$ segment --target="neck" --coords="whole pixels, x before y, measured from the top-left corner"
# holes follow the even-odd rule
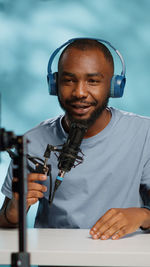
[[[95,124],[92,124],[92,126],[88,128],[88,130],[84,138],[88,138],[93,136],[99,133],[100,132],[107,126],[111,119],[111,113],[109,109],[107,107],[101,114],[98,119],[93,123]]]
[[[109,109],[110,108],[106,108],[97,119],[88,129],[84,137],[84,138],[88,138],[93,136],[99,133],[100,132],[107,126],[111,119],[111,113]],[[62,123],[63,127],[66,132],[69,132],[69,128],[70,122],[67,117],[66,115],[65,115],[62,121]]]

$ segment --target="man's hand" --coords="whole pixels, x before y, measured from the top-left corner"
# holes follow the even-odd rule
[[[119,238],[124,236],[137,230],[140,226],[144,227],[148,227],[150,224],[150,211],[144,208],[127,208],[123,209],[119,208],[113,208],[109,210],[96,222],[96,224],[91,228],[90,233],[91,234],[93,239],[99,239],[99,238],[103,240],[109,239],[110,237],[114,240],[119,239]]]
[[[46,186],[39,183],[37,182],[40,181],[45,181],[47,178],[47,176],[43,174],[35,173],[30,173],[27,178],[28,189],[26,197],[26,207],[28,211],[29,207],[37,202],[40,197],[41,199],[44,195],[44,192],[48,191]],[[17,202],[18,200],[18,193],[13,193],[13,200],[14,198]],[[13,181],[17,181],[17,178],[13,178]]]
[[[40,197],[41,199],[44,195],[44,191],[45,192],[47,191],[47,187],[45,185],[41,185],[41,184],[37,182],[40,181],[45,181],[47,178],[47,176],[43,174],[36,173],[32,173],[28,175],[28,190],[26,199],[27,209],[27,211],[29,207],[37,202]]]
[[[2,208],[0,211],[0,227],[17,227],[18,221],[18,203],[19,195],[17,192],[13,192],[13,196],[12,199],[10,199],[6,197],[3,204]],[[29,207],[38,201],[38,199],[43,197],[45,192],[47,191],[47,187],[37,182],[41,181],[45,181],[47,178],[47,176],[43,174],[34,173],[30,173],[32,174],[29,174],[27,180],[28,186],[28,190],[26,198],[27,209],[28,211]],[[17,178],[13,178],[13,183],[17,182],[18,179]]]

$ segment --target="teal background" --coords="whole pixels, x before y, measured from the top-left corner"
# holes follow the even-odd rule
[[[146,116],[150,116],[150,90],[149,86],[150,82],[150,21],[149,16],[150,4],[149,0],[86,0],[28,0],[24,1],[18,0],[0,0],[0,88],[2,95],[2,125],[5,129],[14,131],[17,135],[22,134],[29,129],[33,127],[43,120],[57,115],[63,113],[58,104],[57,97],[49,96],[48,94],[46,77],[47,71],[47,65],[50,54],[59,46],[67,40],[76,37],[90,37],[106,39],[112,43],[122,54],[125,60],[127,72],[126,74],[127,80],[123,99],[112,99],[109,104],[118,108]],[[0,175],[0,187],[4,180],[9,162],[9,156],[5,152],[1,154]],[[32,227],[37,206],[35,204],[28,213],[28,227]],[[121,66],[118,58],[113,52],[116,67],[115,73],[120,74],[121,70]],[[0,193],[0,205],[5,197]],[[53,69],[56,70],[57,62],[57,58],[54,63]]]

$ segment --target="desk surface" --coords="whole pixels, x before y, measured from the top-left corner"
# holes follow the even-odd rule
[[[73,229],[28,229],[27,233],[28,237],[28,244],[27,249],[30,254],[31,260],[30,264],[37,265],[39,264],[44,265],[86,266],[150,266],[150,234],[138,232],[128,236],[119,240],[93,240],[89,234],[89,230]],[[0,264],[10,264],[10,257],[12,252],[16,252],[18,248],[18,230],[0,230]]]

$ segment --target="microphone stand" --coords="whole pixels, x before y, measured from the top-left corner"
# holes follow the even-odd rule
[[[14,176],[18,178],[18,182],[16,182],[16,186],[14,183],[13,190],[18,192],[19,194],[19,205],[18,209],[19,215],[19,252],[17,253],[12,253],[11,258],[11,266],[14,267],[29,267],[30,265],[30,256],[26,249],[27,243],[26,232],[27,228],[26,221],[26,204],[27,184],[27,164],[26,160],[27,150],[27,142],[24,137],[18,135],[17,140],[16,148],[17,150],[17,154],[14,158],[13,160],[14,168],[13,172]]]
[[[19,194],[19,204],[18,208],[19,220],[19,234],[18,238],[19,246],[19,251],[11,254],[11,266],[14,267],[29,267],[30,265],[30,255],[27,251],[26,247],[27,243],[26,236],[26,204],[27,182],[27,140],[22,136],[17,136],[12,132],[7,132],[4,128],[0,128],[0,151],[7,151],[7,149],[12,148],[15,146],[17,151],[13,159],[13,175],[18,178],[18,182],[13,182],[12,187],[12,191],[20,193]]]

